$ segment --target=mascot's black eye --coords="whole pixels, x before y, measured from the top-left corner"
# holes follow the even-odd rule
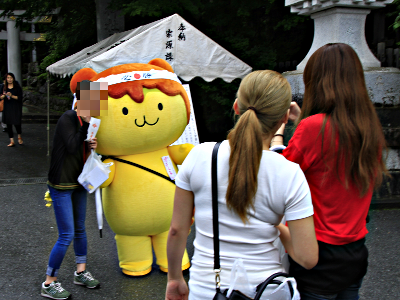
[[[126,115],[128,114],[128,110],[125,106],[122,110],[123,114]]]
[[[162,103],[159,103],[158,105],[158,109],[161,110],[163,109],[163,107]]]

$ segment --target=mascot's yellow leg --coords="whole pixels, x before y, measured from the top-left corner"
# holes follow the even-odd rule
[[[118,252],[119,264],[121,269],[124,274],[132,276],[142,276],[147,274],[151,272],[153,259],[151,240],[151,237],[145,236],[126,236],[117,234],[115,237],[117,245]]]
[[[152,237],[153,248],[156,256],[157,260],[156,262],[160,269],[162,271],[166,273],[168,272],[168,268],[167,255],[166,249],[168,234],[169,230],[165,232],[161,233]],[[188,255],[186,249],[185,250],[182,261],[182,270],[186,270],[190,267],[190,263]]]

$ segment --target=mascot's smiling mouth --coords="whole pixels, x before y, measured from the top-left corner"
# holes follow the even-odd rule
[[[152,126],[156,124],[157,124],[157,123],[159,119],[158,117],[156,121],[156,122],[152,124],[148,123],[145,118],[145,116],[143,116],[144,121],[142,125],[140,125],[137,123],[137,119],[135,119],[135,125],[139,127],[142,127],[146,124]]]

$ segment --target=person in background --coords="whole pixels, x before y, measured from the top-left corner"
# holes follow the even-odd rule
[[[5,80],[3,88],[1,92],[0,100],[4,100],[3,119],[3,123],[7,124],[7,129],[10,140],[8,147],[12,147],[15,146],[14,139],[14,135],[12,125],[14,125],[17,131],[18,137],[18,143],[22,146],[23,142],[21,135],[22,104],[22,100],[23,96],[22,89],[19,84],[15,79],[14,73],[7,73],[5,76]]]
[[[3,124],[3,119],[2,114],[3,116],[4,103],[4,99],[0,99],[0,122],[3,132],[7,132],[7,126],[4,122]],[[0,91],[2,92],[4,87],[4,83],[0,83]]]
[[[302,300],[354,300],[359,299],[358,293],[368,265],[368,252],[365,246],[365,237],[367,233],[366,220],[374,188],[379,187],[383,178],[383,174],[387,172],[382,155],[386,143],[378,117],[367,92],[362,65],[356,53],[349,45],[339,43],[326,45],[320,48],[310,57],[304,71],[305,93],[301,110],[294,102],[291,107],[291,120],[297,120],[298,125],[287,147],[282,152],[283,156],[299,165],[303,171],[310,187],[314,209],[315,230],[319,246],[319,260],[317,265],[309,271],[297,263],[295,258],[290,259],[290,274],[296,278]],[[271,145],[275,146],[283,143],[284,124],[273,139]]]
[[[274,71],[264,70],[250,73],[242,80],[233,107],[235,112],[239,117],[235,126],[230,132],[227,140],[221,143],[218,154],[218,188],[221,276],[221,289],[228,288],[233,264],[237,259],[242,258],[251,286],[255,291],[255,287],[274,273],[283,271],[278,250],[273,243],[279,235],[284,246],[298,264],[307,269],[311,268],[317,263],[318,251],[313,222],[313,210],[309,188],[304,175],[299,166],[290,162],[279,154],[269,150],[271,139],[278,128],[288,120],[288,111],[291,99],[290,85],[282,75]],[[190,152],[181,167],[177,176],[173,215],[167,243],[168,269],[168,280],[165,298],[169,300],[186,299],[198,300],[212,299],[215,294],[215,283],[213,241],[213,222],[211,190],[211,160],[214,143],[205,143],[197,146]],[[181,271],[181,263],[192,219],[192,214],[195,206],[196,237],[194,243],[195,250],[190,270],[189,291]],[[285,215],[289,228],[280,223]]]
[[[70,293],[63,288],[57,280],[60,267],[68,248],[72,241],[74,242],[75,259],[77,265],[77,269],[74,274],[74,283],[78,285],[82,285],[88,288],[98,288],[101,284],[86,270],[87,252],[87,240],[85,226],[87,194],[86,190],[79,184],[77,180],[83,168],[85,160],[89,153],[89,149],[97,149],[97,139],[93,138],[89,143],[85,142],[91,116],[78,116],[76,110],[78,105],[75,105],[75,109],[66,111],[60,118],[57,123],[54,136],[50,167],[47,182],[53,205],[59,233],[58,239],[50,254],[49,261],[46,273],[46,280],[42,283],[41,290],[41,295],[48,298],[55,299],[69,299]],[[79,82],[76,93],[79,102],[80,96]]]

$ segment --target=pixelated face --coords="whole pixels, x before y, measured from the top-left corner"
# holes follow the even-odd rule
[[[187,115],[185,103],[181,95],[169,96],[156,89],[151,89],[143,88],[144,98],[143,103],[138,103],[134,101],[127,95],[117,99],[109,97],[109,109],[108,116],[104,117],[100,117],[101,123],[97,136],[99,142],[97,152],[106,155],[130,155],[150,152],[165,148],[179,138],[183,132],[187,124]]]
[[[77,116],[108,116],[108,86],[107,82],[77,82],[77,94],[76,92],[77,99]]]

